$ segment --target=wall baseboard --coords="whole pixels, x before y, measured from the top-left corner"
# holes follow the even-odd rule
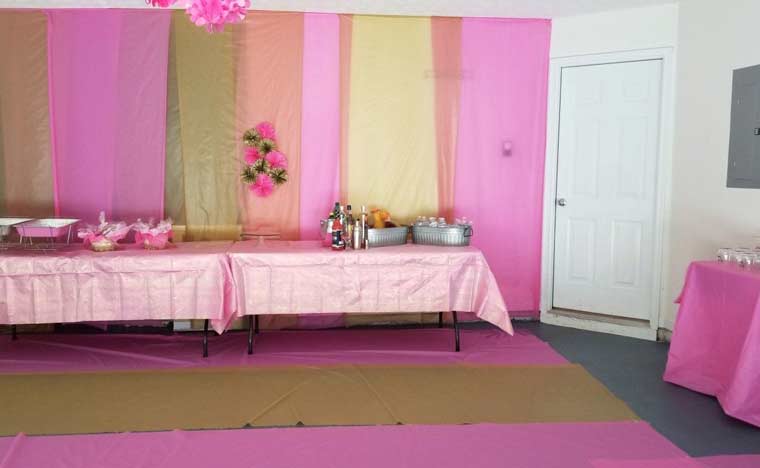
[[[651,341],[656,341],[658,337],[656,329],[651,328],[647,321],[621,319],[617,318],[613,319],[595,314],[591,314],[573,311],[567,311],[554,309],[541,314],[541,322],[548,324],[568,327],[582,330],[606,333]]]
[[[657,331],[657,340],[660,341],[670,343],[672,338],[672,331],[668,329],[664,328],[659,328]]]
[[[511,320],[515,322],[535,322],[540,321],[540,320],[539,316],[516,316],[518,317],[510,316]]]

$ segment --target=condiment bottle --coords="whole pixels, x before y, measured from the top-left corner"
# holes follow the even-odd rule
[[[342,236],[342,228],[341,223],[339,218],[335,218],[333,221],[332,230],[332,241],[331,248],[334,250],[345,250],[345,243]]]

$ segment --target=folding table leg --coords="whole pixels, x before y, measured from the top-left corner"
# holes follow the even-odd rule
[[[254,315],[255,325],[255,334],[259,334],[259,317],[258,315]]]
[[[253,354],[253,345],[254,323],[254,316],[252,315],[251,314],[248,318],[248,353],[249,355]]]
[[[458,352],[460,351],[460,336],[458,323],[457,316],[457,312],[453,310],[452,314],[455,334],[455,351]]]
[[[439,312],[438,315],[438,326],[439,328],[443,328],[443,312]]]
[[[208,357],[208,333],[209,321],[207,318],[204,322],[203,346],[203,356],[204,358]]]
[[[15,325],[11,325],[11,337],[12,341],[14,341],[18,339],[17,332],[17,326]]]

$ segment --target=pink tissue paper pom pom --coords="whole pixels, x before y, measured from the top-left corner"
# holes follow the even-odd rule
[[[265,159],[270,165],[273,169],[287,169],[287,165],[288,163],[287,159],[284,154],[280,152],[275,150],[276,151],[272,151],[265,156]]]
[[[221,32],[226,24],[239,22],[243,20],[246,14],[246,10],[250,5],[250,0],[192,0],[186,11],[193,23],[198,26],[202,26],[206,28],[208,32]]]
[[[256,178],[255,182],[250,186],[250,190],[257,196],[262,197],[266,197],[272,194],[274,187],[274,183],[268,175],[264,174],[259,174]]]
[[[269,122],[260,122],[255,128],[260,135],[263,139],[267,139],[276,140],[276,134],[274,126]]]
[[[166,8],[174,4],[177,0],[146,0],[146,3],[154,7],[159,7]]]
[[[253,165],[255,161],[259,159],[261,156],[257,149],[254,147],[247,147],[245,151],[244,159],[247,164],[249,165]]]

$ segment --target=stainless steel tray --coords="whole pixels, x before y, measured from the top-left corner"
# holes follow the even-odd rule
[[[401,226],[399,227],[378,229],[368,228],[368,239],[370,248],[398,245],[406,244],[409,230],[409,226]]]
[[[10,234],[12,226],[22,223],[27,222],[33,220],[30,218],[18,218],[4,217],[0,219],[0,239]]]
[[[412,233],[413,243],[425,245],[452,246],[469,246],[473,231],[472,226],[456,225],[455,226],[441,227],[417,226],[413,226]]]

